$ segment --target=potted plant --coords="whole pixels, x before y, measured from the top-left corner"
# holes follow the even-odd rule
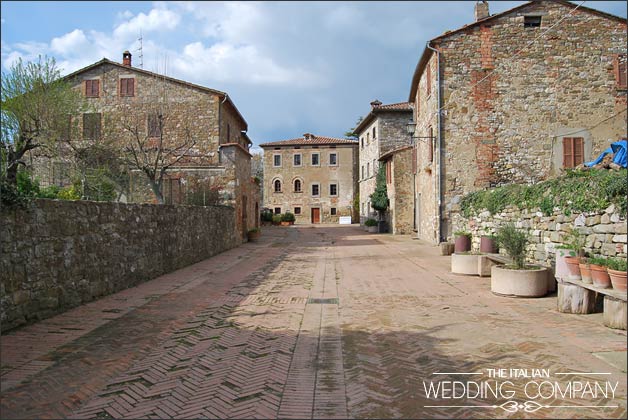
[[[607,288],[611,287],[610,277],[608,273],[607,264],[606,258],[602,257],[595,257],[589,259],[591,274],[592,282],[594,286],[602,288]]]
[[[480,241],[480,253],[496,253],[498,252],[496,244],[496,239],[495,235],[492,235],[487,232],[487,233],[481,236]]]
[[[286,226],[294,224],[295,220],[295,216],[294,214],[290,212],[287,212],[283,214],[281,218],[281,224],[282,226]]]
[[[378,211],[378,219],[379,219],[377,232],[385,232],[387,229],[383,216],[389,206],[389,199],[387,195],[386,172],[385,165],[380,165],[376,178],[376,184],[375,191],[370,195],[371,203],[371,207]],[[369,226],[369,232],[373,232],[372,231]]]
[[[590,266],[588,258],[584,257],[580,258],[579,266],[581,278],[582,282],[589,284],[593,283],[592,282]]]
[[[575,280],[580,280],[581,276],[579,269],[579,257],[584,257],[585,236],[580,233],[577,229],[571,229],[567,235],[563,244],[556,247],[556,258],[555,277],[560,280],[568,279]],[[570,267],[568,264],[568,260],[571,265]]]
[[[610,278],[613,289],[620,291],[627,292],[627,263],[626,258],[608,258],[607,263],[608,273]]]
[[[513,262],[511,265],[500,266],[496,265],[491,268],[491,291],[496,294],[501,295],[519,297],[538,297],[543,296],[548,293],[547,269],[543,267],[526,265],[525,260],[526,247],[529,242],[525,233],[517,230],[512,223],[501,227],[496,235],[500,249],[504,249]]]
[[[257,228],[256,228],[249,230],[247,233],[248,240],[251,242],[255,242],[260,237],[261,233],[261,229]]]
[[[574,256],[565,256],[564,259],[567,269],[568,274],[567,279],[571,280],[581,281],[581,276],[579,264],[580,264],[580,257]]]
[[[273,220],[273,214],[271,210],[267,209],[262,211],[260,216],[262,223],[262,225],[268,225],[272,224]]]
[[[282,216],[281,214],[274,214],[272,217],[272,224],[275,225],[279,225],[281,224]]]
[[[471,233],[464,231],[457,231],[454,233],[455,239],[454,253],[458,253],[467,252],[471,250]]]
[[[377,233],[378,222],[374,219],[370,218],[366,220],[365,225],[366,226],[368,227],[368,232],[373,233]]]

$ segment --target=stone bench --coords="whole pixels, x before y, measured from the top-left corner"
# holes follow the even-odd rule
[[[576,280],[560,279],[558,285],[558,289],[557,310],[562,313],[585,314],[589,314],[595,312],[595,306],[597,294],[604,295],[603,310],[603,321],[605,326],[616,329],[627,330],[627,294],[611,288],[600,288],[588,283]]]

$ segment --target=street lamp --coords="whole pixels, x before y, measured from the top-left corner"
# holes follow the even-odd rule
[[[411,136],[414,136],[416,126],[416,122],[415,122],[412,120],[411,120],[407,122],[406,127],[407,134]]]

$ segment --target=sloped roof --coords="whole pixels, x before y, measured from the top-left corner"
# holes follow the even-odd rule
[[[430,40],[427,45],[435,41],[440,41],[453,35],[476,27],[483,24],[525,8],[540,1],[530,1],[500,13],[495,14],[463,26],[455,30],[447,31],[441,35]],[[410,92],[409,101],[413,102],[415,97],[418,81],[427,63],[434,52],[426,46],[417,65],[412,79]],[[590,13],[604,18],[618,21],[624,23],[628,21],[621,17],[584,6],[579,6],[567,0],[542,0],[549,1],[560,4],[569,8],[575,9],[577,7],[581,11]]]
[[[378,161],[384,161],[386,160],[393,155],[397,153],[401,152],[405,150],[412,149],[414,145],[405,145],[389,151],[381,155],[378,159]]]
[[[354,130],[356,134],[363,130],[364,128],[374,120],[377,113],[384,112],[411,112],[413,109],[413,104],[408,102],[402,102],[398,103],[377,105],[372,105],[372,109],[362,121],[358,124]]]
[[[307,133],[304,137],[265,143],[258,145],[261,147],[286,146],[296,146],[319,145],[341,145],[345,144],[352,145],[358,145],[358,141],[352,139],[336,138],[316,135]]]
[[[227,93],[178,79],[153,72],[136,67],[130,66],[126,66],[120,63],[104,58],[103,59],[67,75],[62,79],[70,80],[83,73],[102,65],[110,65],[118,67],[127,71],[131,71],[153,77],[157,77],[178,84],[209,93],[221,96],[223,100],[226,98],[228,103],[231,105],[248,130],[248,124],[235,105]]]

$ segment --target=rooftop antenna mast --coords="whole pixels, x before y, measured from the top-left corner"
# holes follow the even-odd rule
[[[139,44],[139,49],[135,51],[137,51],[139,52],[139,56],[140,62],[139,67],[143,69],[143,38],[141,28],[140,30],[140,37],[138,38]]]

